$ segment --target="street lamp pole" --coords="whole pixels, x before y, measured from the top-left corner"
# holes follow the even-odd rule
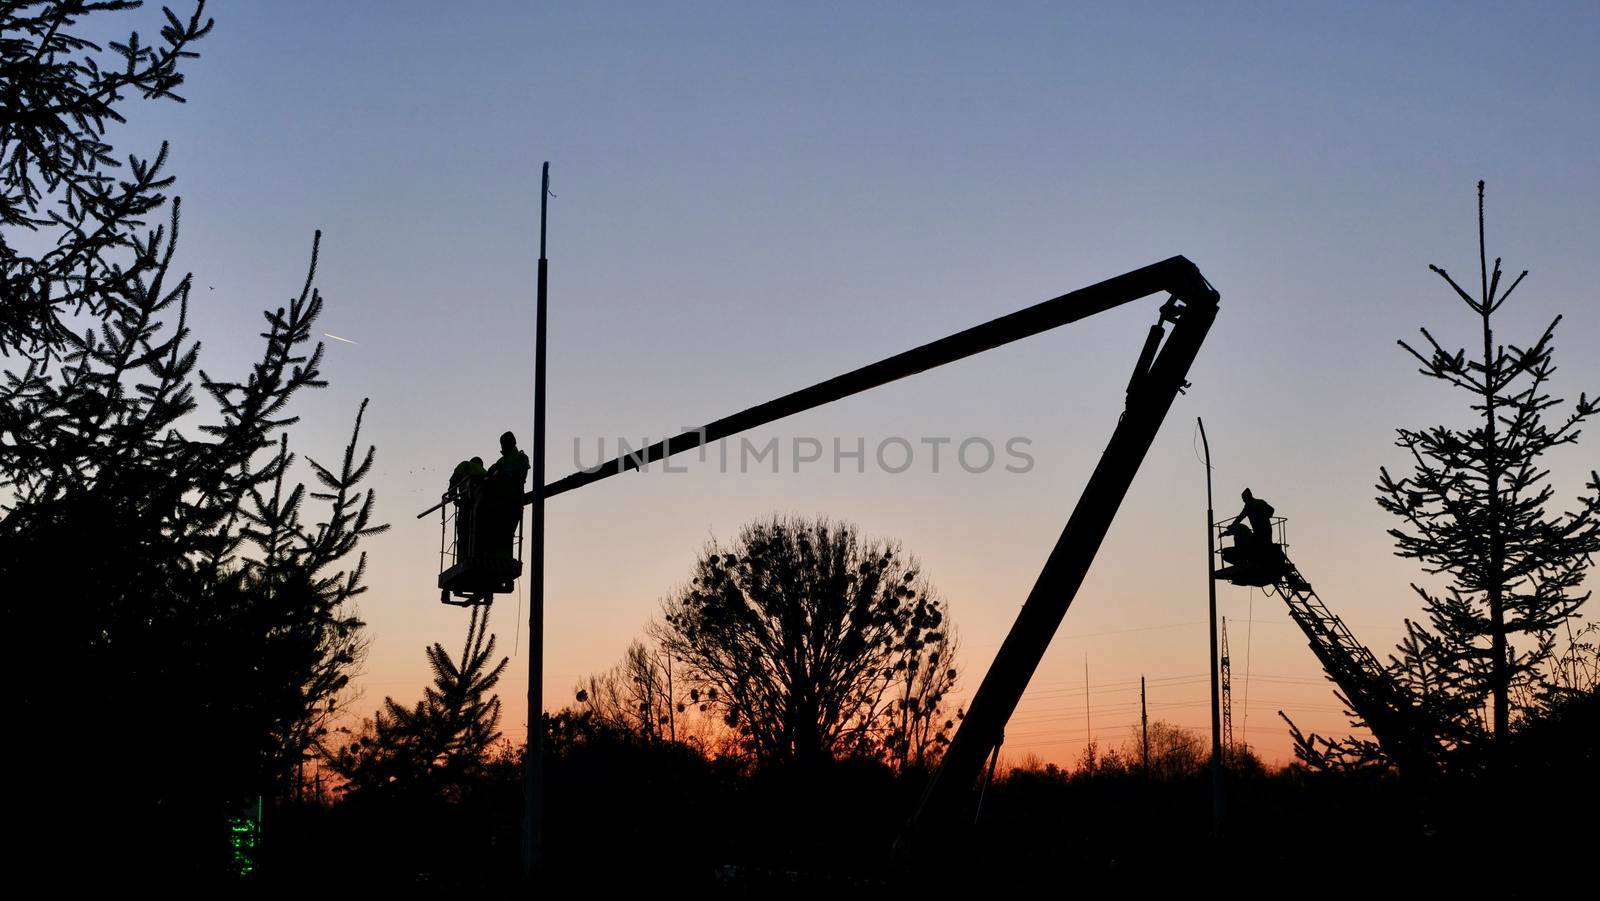
[[[1225,808],[1222,762],[1221,726],[1216,586],[1213,570],[1215,555],[1214,515],[1211,476],[1212,468],[1208,445],[1202,419],[1196,418],[1204,450],[1207,500],[1206,523],[1207,548],[1206,565],[1206,581],[1208,586],[1210,651],[1212,751],[1211,762],[1214,831],[1220,832],[1224,820]]]
[[[530,601],[529,624],[528,738],[526,743],[524,785],[525,803],[522,831],[522,862],[525,876],[531,888],[542,860],[542,766],[543,744],[542,699],[544,574],[545,441],[546,409],[547,265],[545,240],[549,191],[549,164],[546,160],[542,170],[539,255],[537,275],[534,403],[534,431],[530,464],[532,487],[527,503],[530,513],[527,581]]]

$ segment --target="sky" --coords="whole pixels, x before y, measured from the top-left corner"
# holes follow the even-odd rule
[[[328,342],[325,389],[299,399],[292,448],[315,459],[336,459],[362,398],[371,397],[362,438],[379,448],[371,483],[390,531],[367,542],[370,590],[360,601],[372,644],[353,711],[368,715],[387,695],[411,704],[428,679],[424,645],[460,642],[468,614],[437,602],[439,522],[413,518],[437,499],[456,460],[493,453],[500,431],[530,432],[540,162],[550,160],[549,478],[595,462],[598,442],[654,440],[958,330],[1178,253],[1194,261],[1223,297],[1216,325],[1007,734],[1006,758],[1073,762],[1091,735],[1103,746],[1127,741],[1138,718],[1138,678],[1148,677],[1150,717],[1203,729],[1208,721],[1204,480],[1194,420],[1205,418],[1220,517],[1247,485],[1287,516],[1290,553],[1324,600],[1381,658],[1419,609],[1416,564],[1393,557],[1391,519],[1373,501],[1380,466],[1406,471],[1395,428],[1466,422],[1465,397],[1422,377],[1395,341],[1427,326],[1446,343],[1471,346],[1478,324],[1427,265],[1476,278],[1475,182],[1486,179],[1489,253],[1532,273],[1497,319],[1503,341],[1526,345],[1557,313],[1557,396],[1600,391],[1597,219],[1600,208],[1600,9],[1593,4],[816,4],[252,3],[210,2],[217,25],[187,69],[186,104],[137,104],[117,147],[149,153],[166,138],[185,213],[177,265],[196,274],[195,326],[208,372],[241,372],[257,352],[261,312],[298,292],[315,229],[322,229],[322,329],[356,343]],[[758,447],[779,438],[782,473],[705,463],[612,479],[549,502],[544,705],[570,704],[578,680],[616,664],[709,542],[771,513],[824,514],[903,544],[948,601],[962,644],[963,693],[976,687],[1062,527],[1120,412],[1126,380],[1159,301],[1149,300],[769,426],[749,436]],[[1280,600],[1223,585],[1233,664],[1235,734],[1276,763],[1292,755],[1280,709],[1304,727],[1343,735],[1347,720]],[[502,686],[507,736],[525,735],[528,653],[522,592],[496,601],[492,627],[512,662]],[[1595,463],[1595,437],[1548,457],[1564,510]],[[867,472],[792,462],[795,438],[868,448]],[[996,446],[997,465],[968,473],[949,456],[968,438]],[[916,452],[904,473],[873,465],[872,449],[900,437]],[[158,9],[122,14],[113,33],[157,27]],[[1034,458],[1026,473],[1004,471],[1013,438]]]

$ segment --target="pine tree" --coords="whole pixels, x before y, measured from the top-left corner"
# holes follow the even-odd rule
[[[162,173],[169,149],[163,144],[153,159],[130,158],[123,178],[107,136],[108,125],[125,121],[118,107],[130,95],[184,102],[175,91],[184,81],[179,61],[198,56],[190,47],[210,33],[213,22],[203,18],[204,2],[200,0],[186,22],[166,9],[160,44],[145,45],[136,31],[125,42],[110,42],[110,55],[78,31],[82,18],[134,9],[142,4],[125,0],[62,0],[58,2],[0,2],[0,210],[0,236],[0,346],[47,353],[63,344],[73,330],[70,316],[81,314],[103,318],[116,314],[118,299],[160,263],[139,241],[146,217],[160,208],[174,179]],[[48,240],[28,242],[25,233],[51,232]],[[41,249],[26,253],[24,244]]]
[[[488,615],[486,607],[473,607],[461,656],[453,659],[440,642],[424,649],[434,678],[419,701],[410,708],[387,696],[381,709],[345,744],[325,751],[330,767],[347,780],[346,792],[358,795],[418,795],[433,799],[452,800],[481,775],[500,736],[501,699],[493,692],[510,660],[503,656],[494,664],[495,637],[487,632]]]
[[[182,205],[166,198],[165,147],[149,162],[133,157],[118,179],[106,129],[130,95],[168,99],[183,79],[176,66],[211,26],[197,7],[187,23],[169,14],[154,49],[133,35],[101,64],[99,47],[78,35],[82,17],[132,8],[139,4],[64,2],[0,5],[0,285],[5,292],[0,318],[0,609],[16,641],[5,659],[17,723],[34,742],[15,744],[19,816],[41,825],[26,831],[24,857],[74,847],[66,821],[114,804],[121,817],[139,823],[99,853],[120,855],[119,878],[158,877],[168,884],[227,866],[225,819],[259,796],[292,797],[307,749],[333,716],[365,646],[353,600],[364,591],[361,540],[386,528],[373,522],[375,497],[362,487],[375,451],[359,452],[364,401],[338,471],[309,461],[322,490],[309,495],[291,479],[290,404],[304,391],[321,387],[321,344],[311,347],[323,300],[314,287],[320,233],[303,284],[284,306],[265,312],[261,355],[235,376],[200,369],[200,349],[188,327],[193,277],[173,270]],[[311,506],[323,506],[326,516],[307,523]]]
[[[1421,363],[1422,374],[1468,393],[1476,424],[1463,428],[1398,429],[1398,442],[1415,464],[1411,475],[1398,479],[1382,468],[1376,502],[1403,522],[1391,531],[1399,555],[1418,560],[1429,575],[1443,577],[1443,590],[1412,584],[1424,607],[1427,623],[1407,620],[1407,633],[1393,662],[1396,676],[1443,715],[1458,740],[1506,736],[1521,710],[1549,690],[1556,637],[1590,596],[1579,589],[1600,543],[1600,477],[1593,473],[1573,512],[1547,513],[1555,492],[1540,457],[1548,451],[1578,441],[1581,424],[1596,411],[1597,403],[1583,393],[1566,415],[1556,411],[1565,402],[1550,395],[1557,316],[1530,347],[1499,344],[1491,321],[1528,273],[1524,271],[1502,289],[1501,259],[1488,266],[1484,239],[1483,182],[1478,183],[1480,286],[1475,298],[1441,267],[1429,266],[1480,320],[1482,349],[1447,351],[1426,328],[1420,331],[1428,345],[1423,352],[1401,340],[1400,345]]]

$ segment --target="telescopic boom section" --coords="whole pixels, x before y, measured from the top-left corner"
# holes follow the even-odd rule
[[[1178,256],[1060,296],[756,406],[543,486],[547,498],[749,430],[1159,293],[1171,294],[1143,345],[1128,385],[1126,409],[1015,623],[978,690],[908,830],[897,847],[899,854],[932,854],[931,836],[950,835],[945,827],[965,812],[986,757],[999,744],[1002,732],[1075,595],[1139,467],[1176,395],[1187,385],[1186,376],[1217,313],[1219,296],[1191,261]],[[537,489],[525,495],[525,503],[537,498]],[[1162,344],[1166,323],[1174,326]]]
[[[1192,269],[1189,283],[1172,287],[1175,299],[1162,308],[1162,319],[1175,325],[1158,352],[1148,340],[1130,382],[1125,410],[1066,525],[1008,635],[978,689],[914,817],[896,849],[902,861],[934,858],[942,842],[953,840],[950,825],[963,819],[984,760],[999,743],[1004,729],[1089,569],[1126,493],[1177,394],[1187,385],[1186,376],[1216,315],[1218,296]]]
[[[1192,262],[1181,256],[1174,257],[1040,303],[723,418],[611,460],[595,468],[576,472],[544,487],[547,498],[740,433],[913,375],[1065,325],[1154,294],[1168,291],[1189,305],[1216,309],[1217,295]],[[533,492],[524,496],[524,503],[532,502]]]
[[[1328,677],[1338,686],[1346,702],[1371,730],[1383,751],[1399,769],[1402,776],[1420,782],[1437,776],[1451,747],[1451,729],[1425,697],[1419,697],[1397,681],[1368,648],[1360,643],[1339,616],[1332,614],[1288,556],[1285,574],[1265,589],[1284,599],[1292,619],[1299,625]]]

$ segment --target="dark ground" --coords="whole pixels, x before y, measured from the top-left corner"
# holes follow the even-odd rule
[[[1594,852],[1600,783],[1600,700],[1592,697],[1565,718],[1521,733],[1500,779],[1464,778],[1421,788],[1392,776],[1310,774],[1300,770],[1230,772],[1227,780],[1228,817],[1220,839],[1212,836],[1210,774],[1204,769],[1157,782],[1131,770],[1082,776],[1018,770],[988,790],[980,825],[952,828],[910,872],[896,866],[890,851],[925,782],[925,774],[897,775],[873,761],[843,762],[811,774],[778,771],[746,775],[727,762],[709,762],[684,748],[642,744],[622,736],[596,734],[554,752],[547,769],[545,889],[557,894],[676,889],[707,895],[875,895],[909,888],[942,896],[961,889],[1048,886],[1065,893],[1076,885],[1207,885],[1225,871],[1236,884],[1329,891],[1415,882],[1437,887],[1481,874],[1494,848],[1531,876],[1548,868],[1568,869]],[[453,801],[354,797],[334,806],[279,811],[266,827],[269,838],[255,882],[263,889],[314,886],[371,893],[527,896],[517,888],[521,796],[517,763],[508,759]]]

